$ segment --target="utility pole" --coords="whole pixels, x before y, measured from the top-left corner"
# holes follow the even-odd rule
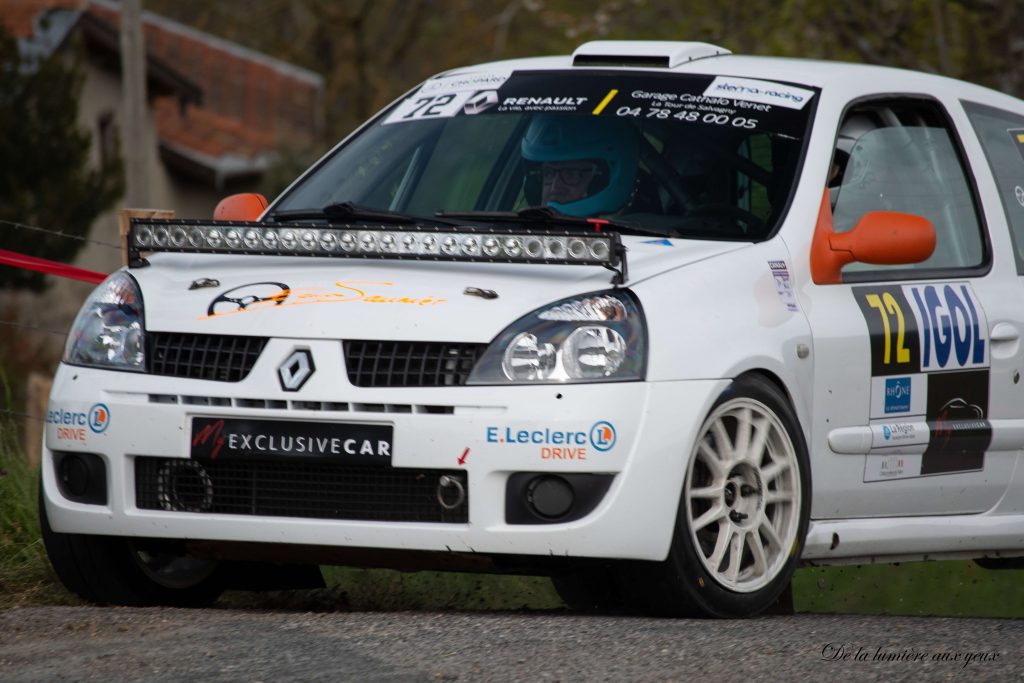
[[[146,136],[146,62],[144,40],[141,21],[141,0],[121,0],[120,39],[123,94],[123,134],[122,145],[126,176],[126,206],[133,208],[145,208],[150,204],[149,187],[149,146]]]

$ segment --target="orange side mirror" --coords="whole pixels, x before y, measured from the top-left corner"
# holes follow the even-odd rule
[[[260,217],[269,204],[263,194],[255,193],[242,193],[228,196],[222,199],[215,208],[213,216],[214,220],[233,221],[255,221]]]
[[[883,265],[892,265],[918,263],[930,257],[934,250],[936,241],[935,229],[929,219],[913,214],[884,211],[876,211],[865,213],[849,232],[835,233],[828,190],[825,189],[812,243],[810,264],[812,279],[817,284],[837,284],[842,282],[841,268],[849,263],[856,262]]]

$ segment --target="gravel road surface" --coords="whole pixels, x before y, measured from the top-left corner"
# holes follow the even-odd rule
[[[186,681],[623,681],[934,680],[1008,681],[1024,679],[1024,623],[1010,620],[802,615],[731,621],[668,620],[631,617],[578,615],[562,612],[423,612],[323,613],[226,609],[191,610],[78,607],[31,607],[0,611],[0,681],[135,681],[179,683]]]

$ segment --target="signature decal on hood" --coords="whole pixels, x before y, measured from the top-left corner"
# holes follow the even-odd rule
[[[333,289],[321,287],[291,288],[283,283],[262,282],[239,286],[221,293],[209,305],[205,319],[226,315],[300,305],[342,303],[394,304],[422,307],[432,307],[448,301],[444,298],[438,298],[433,295],[420,296],[396,295],[387,289],[382,293],[372,291],[373,288],[390,288],[395,284],[391,282],[347,281],[335,281]]]
[[[207,317],[229,313],[235,313],[263,304],[275,306],[283,304],[288,297],[290,289],[286,284],[275,282],[260,282],[247,284],[230,289],[218,295],[210,304],[207,310]]]

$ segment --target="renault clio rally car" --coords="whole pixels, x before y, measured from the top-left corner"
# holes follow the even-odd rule
[[[739,56],[701,42],[591,42],[566,57],[522,59],[453,70],[422,83],[344,140],[268,206],[260,195],[231,196],[218,207],[215,221],[135,220],[127,237],[129,264],[98,286],[75,321],[51,394],[43,457],[41,514],[49,557],[68,589],[96,602],[199,604],[231,586],[301,585],[317,563],[548,574],[571,606],[624,604],[668,614],[749,615],[774,603],[799,565],[974,557],[987,566],[1016,566],[1024,552],[1024,392],[1020,335],[1024,319],[1024,102],[943,77],[870,66]]]

